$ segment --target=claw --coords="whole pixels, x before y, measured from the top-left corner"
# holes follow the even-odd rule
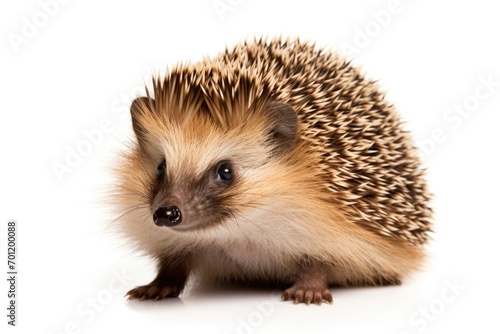
[[[283,301],[288,301],[290,298],[290,294],[288,290],[287,290],[283,292],[281,299]]]
[[[313,298],[313,291],[309,290],[307,290],[304,296],[304,300],[307,305],[310,305]]]
[[[333,304],[333,298],[330,294],[326,299],[329,304]]]

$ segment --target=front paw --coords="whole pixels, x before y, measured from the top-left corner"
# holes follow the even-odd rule
[[[137,287],[129,291],[125,296],[127,300],[131,300],[136,298],[142,301],[148,299],[153,299],[157,301],[169,297],[176,297],[180,294],[181,288],[173,285],[165,285],[157,284],[153,282],[147,285]]]
[[[294,303],[296,304],[304,302],[308,305],[312,302],[320,306],[323,300],[324,300],[331,304],[333,303],[333,299],[329,289],[324,287],[313,287],[307,286],[293,285],[293,286],[285,290],[282,295],[282,300],[285,301],[293,299]]]

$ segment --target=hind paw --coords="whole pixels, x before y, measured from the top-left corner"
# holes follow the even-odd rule
[[[324,300],[331,304],[333,303],[333,298],[329,289],[322,287],[314,287],[298,286],[294,285],[283,292],[282,297],[282,301],[293,300],[295,304],[304,303],[308,305],[312,303],[319,305],[321,305],[323,300]]]

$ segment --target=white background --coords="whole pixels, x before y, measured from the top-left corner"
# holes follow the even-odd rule
[[[498,263],[500,228],[498,215],[499,161],[500,51],[498,10],[489,1],[400,1],[395,10],[390,1],[252,1],[248,0],[162,1],[69,1],[65,4],[42,6],[50,0],[8,2],[0,4],[1,39],[0,84],[1,98],[0,141],[1,155],[0,171],[1,277],[6,273],[5,225],[9,219],[19,220],[18,328],[6,326],[7,280],[1,279],[1,332],[43,333],[172,332],[238,333],[297,332],[317,331],[351,333],[430,333],[486,331],[498,332]],[[346,52],[372,78],[377,78],[399,110],[419,145],[427,147],[424,157],[431,188],[435,195],[436,230],[427,267],[397,287],[334,289],[334,305],[310,306],[279,303],[271,290],[220,289],[190,289],[178,299],[159,302],[124,302],[123,294],[136,285],[148,283],[155,275],[153,262],[138,255],[106,229],[112,217],[102,203],[103,192],[111,185],[110,170],[116,152],[132,134],[128,109],[130,100],[153,71],[165,69],[167,65],[215,54],[247,37],[282,35],[316,41],[318,45]],[[96,131],[104,120],[112,127],[60,180],[53,169],[54,162],[64,164],[69,151],[86,141],[85,131]],[[494,84],[486,87],[483,81],[491,80]]]

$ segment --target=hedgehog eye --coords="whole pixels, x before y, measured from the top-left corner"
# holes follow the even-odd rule
[[[157,167],[157,174],[159,178],[163,178],[165,174],[166,168],[166,160],[164,159],[161,164],[160,163]]]
[[[233,177],[233,172],[230,164],[226,161],[222,161],[217,165],[216,170],[217,178],[220,180],[224,182],[228,182],[232,181]]]

